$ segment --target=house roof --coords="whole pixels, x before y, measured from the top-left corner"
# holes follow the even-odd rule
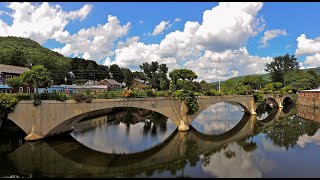
[[[105,79],[102,81],[106,81],[110,83],[111,84],[118,85],[122,85],[120,83],[113,79]]]
[[[88,86],[89,85],[100,85],[101,83],[95,80],[88,80],[84,85]]]
[[[299,92],[320,92],[320,89],[312,89],[310,90],[302,90]]]
[[[148,83],[150,82],[140,79],[134,78],[134,80],[140,83]]]
[[[65,89],[63,88],[74,89],[105,89],[109,88],[105,85],[97,85],[93,86],[79,85],[54,85],[50,87],[53,88],[60,88]]]
[[[8,65],[0,64],[0,72],[11,73],[18,74],[22,74],[22,73],[30,70],[29,68],[16,66]]]

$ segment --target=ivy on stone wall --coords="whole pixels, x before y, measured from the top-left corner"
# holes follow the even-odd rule
[[[188,108],[188,110],[187,114],[190,115],[194,114],[198,111],[199,107],[198,102],[197,104],[196,94],[195,96],[194,92],[187,90],[183,90],[179,91],[175,91],[173,94],[177,97],[178,97],[179,101],[185,100],[183,101],[185,101]]]

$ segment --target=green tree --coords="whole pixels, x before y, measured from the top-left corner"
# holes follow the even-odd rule
[[[123,75],[123,82],[125,82],[127,87],[130,87],[131,86],[132,78],[133,80],[133,75],[130,69],[125,68],[121,68],[121,72]]]
[[[121,68],[116,64],[112,64],[109,69],[110,69],[110,71],[112,74],[113,79],[114,79],[118,82],[120,83],[123,82],[123,75],[121,71]]]
[[[145,62],[141,65],[140,64],[141,71],[142,69],[144,73],[146,77],[146,78],[151,79],[152,75],[151,66],[150,67],[149,63]]]
[[[156,61],[152,61],[151,64],[144,62],[141,66],[140,64],[141,71],[142,69],[146,78],[145,80],[148,80],[153,89],[154,88],[155,88],[164,90],[169,88],[169,81],[167,77],[168,67],[167,68],[166,64],[160,64]]]
[[[27,66],[27,60],[23,52],[19,50],[15,49],[11,52],[11,53],[9,57],[9,65],[11,65],[23,67]]]
[[[261,76],[255,76],[251,75],[253,76],[247,76],[242,80],[241,81],[242,84],[250,86],[251,89],[256,89],[254,90],[260,89],[260,88],[265,86],[267,82],[264,80],[263,80]]]
[[[233,80],[230,79],[226,81],[221,85],[221,91],[225,93],[227,95],[231,95],[236,94],[236,86],[239,84],[237,83]]]
[[[276,91],[280,90],[282,87],[282,83],[278,82],[273,83],[275,82],[271,83],[270,83],[264,86],[266,87],[262,88],[262,92],[263,91],[266,93],[274,93]]]
[[[189,89],[188,85],[190,85],[190,83],[184,81],[188,81],[191,82],[198,77],[192,70],[186,69],[175,69],[169,73],[169,77],[171,78],[173,85],[177,88],[175,89],[180,89],[185,88]],[[178,80],[180,80],[179,85],[181,86],[178,86]],[[181,87],[182,86],[184,87]]]
[[[144,73],[139,71],[136,71],[131,74],[133,74],[133,78],[138,78],[139,79],[146,80],[147,79]]]
[[[158,70],[159,66],[159,63],[156,61],[152,61],[150,69],[152,74],[156,74]]]
[[[160,81],[160,88],[161,90],[165,90],[169,89],[169,80],[167,79],[161,78]]]
[[[311,77],[312,88],[316,88],[320,86],[320,75],[318,74],[314,71],[309,69],[307,72],[307,74],[311,76],[312,78]]]
[[[21,76],[16,76],[14,77],[13,77],[7,80],[7,84],[8,84],[14,88],[15,89],[16,89],[22,86],[23,84],[23,80],[22,82]]]
[[[168,68],[166,64],[160,64],[159,67],[159,73],[161,76],[161,78],[167,78],[167,75],[166,75],[168,71]]]
[[[291,87],[292,89],[292,90],[296,91],[306,89],[312,89],[316,87],[317,87],[318,82],[317,84],[318,79],[317,75],[314,76],[307,72],[305,72],[301,70],[293,70],[295,71],[291,71],[285,74],[284,79],[284,84]]]
[[[211,85],[204,80],[200,81],[200,89],[201,87],[200,91],[202,92],[205,92],[210,90],[213,89],[212,85]]]
[[[271,63],[267,63],[266,65],[266,69],[265,70],[271,74],[271,78],[273,82],[279,82],[283,83],[284,81],[284,76],[287,72],[292,70],[299,69],[299,64],[296,57],[293,55],[291,55],[287,54],[283,56],[279,56],[275,57]]]
[[[0,64],[9,64],[8,61],[9,61],[8,58],[5,53],[4,53],[0,51]]]
[[[30,71],[27,71],[21,74],[21,79],[23,83],[33,84],[33,85],[36,90],[37,95],[38,93],[38,87],[48,85],[51,79],[47,70],[43,65],[36,65],[32,67]]]

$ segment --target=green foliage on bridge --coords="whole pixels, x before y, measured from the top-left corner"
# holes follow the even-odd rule
[[[18,103],[19,99],[15,96],[17,95],[5,94],[0,94],[0,117],[3,118],[7,117],[8,113],[12,112],[14,108],[14,106]]]
[[[184,100],[188,108],[187,114],[190,115],[194,114],[198,111],[199,107],[198,103],[197,102],[196,96],[195,96],[194,92],[187,90],[184,90],[180,91],[176,91],[173,93],[175,97],[178,97],[179,101],[180,101]]]

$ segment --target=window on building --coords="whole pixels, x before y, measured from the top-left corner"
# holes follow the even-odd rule
[[[27,93],[30,93],[30,87],[27,87]]]
[[[12,78],[12,75],[6,75],[6,79],[8,79]]]
[[[13,77],[11,76],[13,75],[6,75],[6,82],[7,84],[7,80]]]
[[[23,87],[20,87],[19,89],[19,93],[23,93]]]

